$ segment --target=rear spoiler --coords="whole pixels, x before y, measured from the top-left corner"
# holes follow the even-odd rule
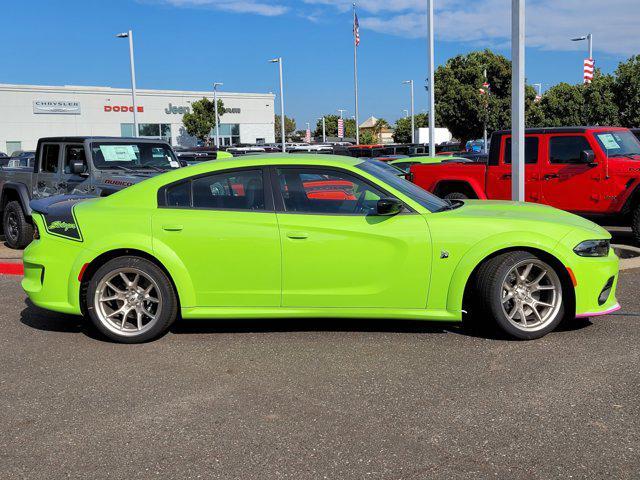
[[[98,198],[94,196],[66,195],[55,195],[49,197],[33,200],[29,204],[33,212],[37,212],[44,216],[44,222],[47,232],[53,235],[58,236],[77,241],[82,241],[82,236],[74,215],[73,210],[75,205],[83,201]]]

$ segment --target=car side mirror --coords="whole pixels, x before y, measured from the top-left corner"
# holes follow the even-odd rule
[[[178,158],[178,162],[180,166],[181,167],[185,167],[189,166],[188,162],[186,160]]]
[[[580,154],[580,159],[581,163],[592,165],[595,163],[595,153],[591,150],[582,150]]]
[[[404,204],[400,200],[393,198],[383,198],[377,201],[377,207],[376,211],[377,215],[388,216],[392,216],[397,214],[401,212],[404,208]]]
[[[86,163],[81,160],[75,159],[70,161],[69,166],[70,173],[77,175],[81,175],[85,173],[86,173]]]

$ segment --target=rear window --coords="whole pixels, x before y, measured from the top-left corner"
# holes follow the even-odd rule
[[[525,164],[536,164],[538,160],[539,142],[539,137],[525,137]],[[507,138],[505,141],[504,164],[511,164],[511,138]]]

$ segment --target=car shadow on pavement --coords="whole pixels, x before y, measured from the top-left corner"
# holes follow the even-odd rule
[[[169,331],[174,334],[241,333],[298,332],[366,332],[424,334],[454,334],[491,340],[516,341],[495,328],[478,328],[469,322],[461,323],[388,319],[305,318],[299,319],[178,319],[171,327]],[[100,334],[90,322],[82,317],[51,312],[38,308],[27,299],[20,315],[20,322],[26,326],[38,330],[63,333],[82,334],[93,339],[110,342],[107,338]],[[556,332],[568,332],[582,329],[592,324],[588,318],[565,321],[558,326]]]

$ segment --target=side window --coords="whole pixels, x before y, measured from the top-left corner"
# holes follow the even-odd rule
[[[285,211],[293,213],[302,213],[344,215],[367,215],[375,212],[378,200],[387,196],[379,190],[365,182],[345,172],[334,170],[298,168],[279,168],[278,175],[281,193],[284,201]]]
[[[186,181],[181,183],[171,186],[166,189],[166,206],[171,207],[180,207],[189,208],[191,205],[191,181]]]
[[[591,150],[591,147],[587,140],[584,136],[556,136],[550,138],[549,151],[549,159],[552,164],[581,164],[580,155],[583,150]]]
[[[525,164],[536,164],[538,161],[539,141],[539,137],[525,137]],[[504,164],[511,164],[511,138],[507,138],[505,141],[505,145]]]
[[[56,144],[45,144],[42,148],[41,171],[49,173],[57,173],[59,168],[59,159],[60,145]]]
[[[265,210],[265,200],[262,170],[242,170],[221,173],[198,178],[192,180],[193,207],[197,208],[251,210]]]
[[[64,174],[71,174],[69,165],[72,160],[79,160],[86,164],[85,151],[83,145],[68,145],[65,147],[64,166]]]

